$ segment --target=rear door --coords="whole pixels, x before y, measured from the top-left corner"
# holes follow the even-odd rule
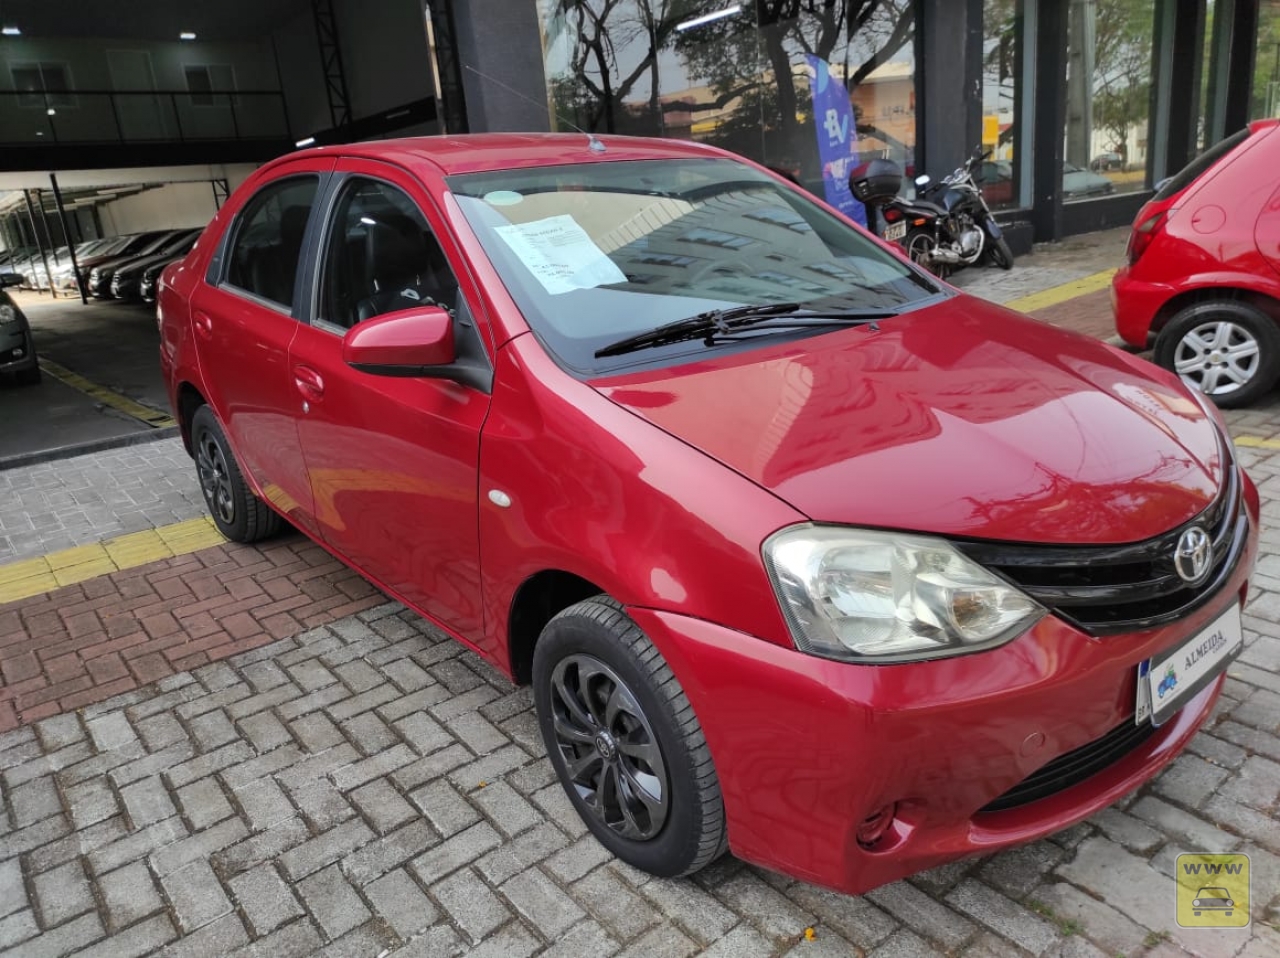
[[[283,166],[248,198],[228,229],[192,299],[191,307],[199,360],[209,399],[227,432],[239,463],[266,497],[296,524],[314,532],[310,485],[300,447],[297,425],[301,401],[288,363],[288,350],[301,324],[297,321],[303,268],[313,257],[306,255],[317,207],[335,161],[321,157]]]

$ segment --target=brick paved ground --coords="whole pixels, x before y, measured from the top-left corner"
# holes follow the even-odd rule
[[[949,281],[970,293],[995,302],[1003,303],[1035,293],[1050,287],[1078,280],[1103,270],[1120,267],[1130,230],[1126,227],[1070,238],[1060,243],[1036,245],[1032,255],[1017,258],[1011,271],[1003,271],[988,267],[962,270],[954,275]]]
[[[204,515],[205,511],[194,470],[179,438],[174,438],[0,471],[0,564]]]
[[[296,536],[257,547],[226,546],[121,572],[0,608],[0,703],[20,725],[0,735],[0,956],[125,955],[501,955],[756,956],[988,956],[1264,958],[1280,955],[1280,470],[1280,400],[1227,416],[1238,437],[1275,444],[1239,448],[1264,497],[1263,553],[1245,619],[1248,645],[1210,725],[1159,779],[1088,822],[1028,847],[935,870],[857,898],[841,896],[725,859],[689,881],[653,880],[609,858],[573,813],[543,756],[529,695]],[[1253,926],[1241,932],[1191,932],[1174,925],[1171,875],[1178,852],[1246,851],[1253,862]],[[0,473],[6,496],[70,484],[73,496],[40,504],[60,522],[87,509],[73,495],[87,470],[110,479],[97,456],[42,471]],[[190,517],[190,461],[158,442],[151,458],[156,487],[187,491],[173,518]],[[119,450],[121,466],[143,470],[148,446]],[[172,522],[150,501],[127,522]],[[104,511],[92,522],[125,522]]]

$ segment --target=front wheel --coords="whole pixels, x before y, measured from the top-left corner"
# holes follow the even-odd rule
[[[1220,407],[1231,408],[1250,404],[1272,389],[1280,377],[1280,334],[1274,321],[1265,313],[1248,303],[1236,299],[1197,303],[1180,311],[1161,330],[1155,342],[1154,359],[1158,364],[1177,373],[1185,384],[1207,395]]]
[[[534,648],[533,691],[540,728],[551,762],[570,800],[592,833],[609,851],[632,866],[661,877],[683,876],[703,868],[727,849],[727,830],[720,788],[706,740],[688,698],[658,650],[613,599],[600,595],[569,607],[550,620]]]
[[[1006,240],[1003,236],[997,238],[992,241],[988,233],[987,253],[993,265],[1002,270],[1010,270],[1013,266],[1013,256]]]
[[[192,444],[202,494],[214,522],[220,532],[230,541],[252,543],[276,534],[282,526],[282,518],[256,496],[244,479],[217,418],[209,406],[204,405],[197,410],[192,419]]]

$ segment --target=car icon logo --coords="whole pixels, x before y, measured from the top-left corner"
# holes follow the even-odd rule
[[[1158,697],[1162,699],[1177,686],[1177,676],[1173,664],[1169,664],[1165,674],[1162,679],[1157,688]]]
[[[1200,916],[1204,910],[1221,911],[1227,916],[1231,916],[1234,902],[1226,888],[1219,887],[1201,887],[1192,903],[1195,915]]]

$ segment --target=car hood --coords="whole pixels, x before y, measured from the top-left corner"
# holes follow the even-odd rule
[[[1166,532],[1207,508],[1221,480],[1223,451],[1217,428],[1173,376],[1094,340],[1065,333],[965,295],[881,323],[713,358],[672,368],[597,380],[592,385],[606,397],[761,485],[815,521],[884,527],[953,536],[1064,544],[1133,542]]]

